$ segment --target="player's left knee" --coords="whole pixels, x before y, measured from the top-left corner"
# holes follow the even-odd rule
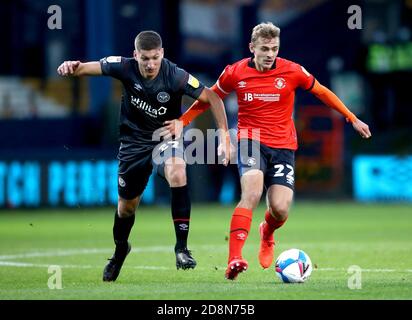
[[[186,185],[187,181],[185,168],[175,168],[173,171],[172,169],[168,175],[168,180],[170,187],[180,187]]]
[[[276,202],[270,205],[270,213],[274,216],[276,220],[283,221],[287,219],[288,217],[289,210],[290,204],[289,202],[284,201],[282,202]]]

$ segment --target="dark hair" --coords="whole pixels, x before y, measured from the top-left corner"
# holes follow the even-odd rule
[[[157,32],[153,31],[142,31],[136,36],[135,41],[135,49],[138,50],[150,50],[162,48],[162,41],[161,37]]]

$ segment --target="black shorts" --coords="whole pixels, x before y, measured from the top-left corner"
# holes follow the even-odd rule
[[[246,172],[253,169],[261,170],[264,175],[264,179],[265,187],[268,188],[272,185],[282,185],[290,188],[294,191],[294,151],[289,149],[285,149],[271,148],[257,141],[248,139],[240,139],[238,146],[238,165],[239,175],[241,176]]]
[[[162,142],[153,148],[149,148],[143,151],[135,152],[131,158],[130,154],[125,161],[119,158],[118,177],[118,195],[122,198],[128,200],[134,199],[142,194],[147,185],[149,179],[153,171],[163,178],[165,178],[164,166],[167,159],[174,157],[184,159],[184,150],[183,141],[179,140],[173,140],[166,142]]]

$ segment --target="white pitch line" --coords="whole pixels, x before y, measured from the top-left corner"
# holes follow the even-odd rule
[[[104,249],[91,248],[87,249],[58,249],[46,251],[37,250],[25,253],[10,255],[0,255],[0,266],[25,267],[37,267],[46,268],[52,265],[57,265],[55,264],[46,264],[30,263],[14,261],[10,261],[8,260],[41,257],[54,257],[93,254],[101,254],[105,253],[109,254],[113,252],[113,249],[104,248]],[[136,253],[143,252],[172,252],[174,247],[168,246],[153,246],[149,247],[135,248],[131,251]],[[361,269],[362,272],[375,272],[380,273],[389,272],[412,273],[412,269]],[[157,266],[127,266],[127,268],[153,270],[174,270],[174,268]],[[98,268],[102,266],[83,265],[58,265],[63,268],[83,269]],[[318,271],[348,272],[346,268],[329,268],[316,268],[313,270]],[[203,245],[196,247],[200,250],[208,250],[213,249],[215,252],[218,247],[222,247],[222,249],[226,249],[226,246],[215,246]],[[222,266],[217,269],[220,270],[225,270],[227,266]],[[202,269],[207,271],[207,268]]]
[[[0,261],[0,266],[4,266],[21,267],[34,267],[47,268],[51,266],[51,265],[55,265],[57,264],[42,264],[30,263],[26,263],[10,261]],[[62,268],[68,268],[85,269],[94,268],[94,266],[86,265],[57,265],[59,266]]]
[[[377,273],[384,272],[412,272],[412,269],[371,269],[367,269],[361,268],[359,269],[363,272],[379,272]],[[348,270],[344,268],[315,268],[314,271],[342,271],[346,272]]]
[[[50,251],[34,251],[26,253],[10,255],[4,255],[0,256],[0,260],[6,260],[26,258],[43,257],[49,257],[66,256],[77,255],[88,254],[109,253],[113,251],[109,249],[71,249],[67,250],[61,249]]]
[[[26,267],[43,268],[47,268],[51,265],[57,265],[62,268],[77,269],[91,269],[95,268],[99,269],[103,266],[81,265],[71,265],[49,264],[26,263],[11,261],[0,261],[0,266],[11,267]],[[147,266],[142,265],[138,266],[125,266],[125,268],[137,269],[150,270],[174,270],[176,269],[171,267],[153,266]],[[412,273],[412,269],[398,270],[400,269],[360,269],[364,272],[375,272],[379,273],[388,272]],[[346,269],[342,268],[317,268],[313,271],[331,271],[346,272]],[[217,270],[225,270],[226,266],[219,266]],[[209,268],[195,268],[198,270],[206,270]]]
[[[96,254],[107,253],[112,253],[114,249],[99,249],[94,248],[90,249],[59,249],[48,251],[34,251],[26,253],[10,255],[4,255],[0,256],[0,261],[3,260],[19,259],[23,258],[44,257],[64,256],[79,255]],[[173,251],[173,247],[162,247],[158,247],[140,248],[132,249],[132,252],[166,252]]]
[[[47,268],[51,266],[52,265],[56,265],[62,268],[62,269],[66,268],[73,269],[90,269],[97,268],[99,269],[103,267],[101,266],[83,265],[71,265],[49,264],[26,263],[12,261],[0,261],[0,268],[1,266],[10,267],[18,267]],[[174,270],[175,268],[162,267],[150,266],[125,266],[125,268],[139,269],[154,270]]]
[[[104,248],[106,249],[89,248],[91,249],[58,249],[42,251],[40,250],[33,251],[26,253],[17,254],[9,255],[0,255],[0,261],[18,259],[24,258],[43,257],[65,256],[94,254],[113,253],[113,249]],[[139,253],[154,252],[173,252],[173,246],[154,246],[150,247],[135,248],[131,252]],[[212,246],[205,245],[196,247],[200,250],[209,250],[213,249],[215,252],[218,246]],[[221,246],[223,250],[227,246]]]

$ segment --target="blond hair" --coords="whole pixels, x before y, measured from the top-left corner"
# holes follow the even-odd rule
[[[251,39],[251,43],[255,43],[259,37],[261,37],[267,39],[275,38],[280,36],[280,28],[279,28],[272,23],[271,22],[267,22],[265,23],[261,23],[257,25],[253,28]]]

